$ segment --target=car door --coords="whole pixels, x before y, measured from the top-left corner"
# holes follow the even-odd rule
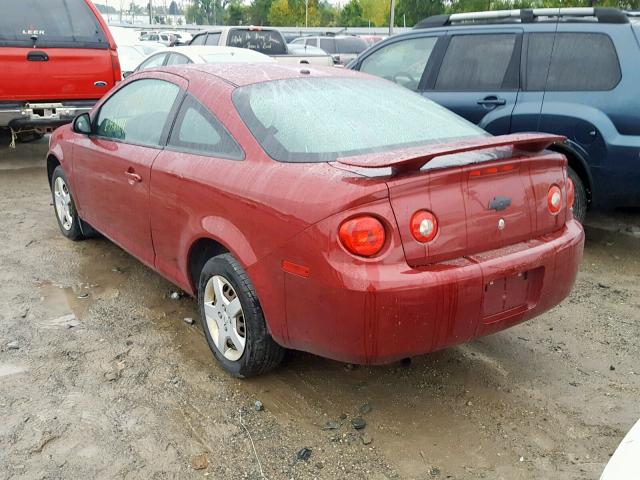
[[[92,120],[94,134],[77,138],[74,147],[74,172],[77,188],[78,206],[81,216],[103,234],[148,265],[153,265],[154,257],[150,229],[149,187],[151,166],[165,144],[176,106],[186,86],[186,81],[173,75],[158,73],[129,82],[115,92],[102,104]]]
[[[430,60],[433,62],[433,57],[439,37],[437,33],[417,36],[400,38],[395,41],[391,41],[381,46],[362,58],[356,68],[360,71],[382,77],[412,90],[417,91],[421,85],[425,70]]]
[[[511,115],[518,98],[522,33],[520,29],[504,29],[479,33],[455,29],[447,38],[448,43],[436,75],[430,72],[429,82],[422,94],[495,135],[510,133]]]
[[[243,150],[224,126],[209,109],[192,96],[187,93],[176,117],[167,145],[153,164],[153,182],[150,193],[151,203],[151,229],[156,256],[156,270],[181,285],[188,284],[188,279],[181,277],[186,259],[181,253],[190,241],[194,223],[200,221],[194,208],[195,204],[207,205],[203,209],[211,215],[221,215],[229,199],[217,197],[214,185],[233,182],[241,168],[238,163],[245,158]],[[218,82],[212,82],[209,97],[215,97],[216,89],[229,87]],[[207,177],[214,178],[218,180],[207,182]]]

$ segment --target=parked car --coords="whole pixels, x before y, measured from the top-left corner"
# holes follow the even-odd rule
[[[298,64],[333,65],[333,60],[327,56],[313,55],[301,55],[292,53],[280,31],[276,29],[250,26],[251,27],[218,27],[195,35],[190,45],[196,46],[200,45],[227,46],[250,49],[271,56],[277,61],[283,63]]]
[[[333,64],[333,57],[323,50],[317,47],[314,47],[310,45],[296,44],[288,44],[288,48],[291,53],[297,55],[311,56],[324,57],[324,58],[329,57]]]
[[[109,93],[92,112],[53,133],[46,163],[60,230],[68,239],[82,240],[93,228],[198,299],[205,336],[215,357],[228,372],[241,377],[262,373],[278,365],[287,347],[351,363],[380,364],[440,349],[515,325],[557,305],[571,290],[582,254],[584,234],[571,212],[573,193],[564,155],[544,150],[559,137],[539,134],[494,137],[432,102],[388,81],[340,69],[261,63],[166,67],[134,74]]]
[[[159,50],[165,49],[166,48],[163,44],[155,42],[147,41],[137,43],[130,45],[144,55],[145,57],[152,54]]]
[[[167,34],[171,35],[176,38],[175,39],[175,45],[188,45],[194,37],[192,35],[186,32],[172,31],[166,31],[164,32],[160,32],[163,34]]]
[[[385,35],[359,35],[360,38],[364,40],[367,44],[369,46],[373,45],[387,38],[389,38]]]
[[[168,32],[150,32],[145,37],[141,37],[141,41],[148,41],[160,43],[167,47],[175,45],[177,41],[177,37],[173,34]]]
[[[583,221],[588,207],[640,206],[640,97],[636,93],[640,69],[639,26],[630,24],[626,14],[616,9],[597,8],[519,10],[459,14],[431,17],[419,23],[412,32],[394,36],[374,46],[351,64],[349,68],[381,76],[420,93],[497,135],[525,131],[545,131],[565,135],[568,140],[551,148],[568,156],[571,177],[576,187],[575,215]]]
[[[115,43],[102,17],[90,0],[23,0],[19,2],[4,2],[0,22],[0,65],[4,66],[0,84],[0,129],[12,128],[18,135],[18,140],[36,138],[58,126],[72,121],[79,113],[86,112],[111,88],[122,78]]]
[[[131,45],[119,45],[117,49],[120,61],[122,74],[123,78],[125,78],[133,72],[146,57],[140,50]]]
[[[327,35],[325,36],[312,36],[296,39],[291,42],[292,45],[299,44],[303,44],[318,47],[332,55],[335,64],[342,65],[346,65],[354,59],[362,52],[367,49],[369,45],[366,41],[359,37],[350,35]]]
[[[135,68],[135,72],[155,67],[187,64],[222,63],[256,63],[275,62],[272,58],[258,52],[246,49],[231,47],[203,46],[187,46],[183,47],[174,47],[162,50],[155,53],[147,58],[139,65]]]
[[[640,420],[638,420],[625,436],[607,464],[599,480],[630,480],[640,478]]]

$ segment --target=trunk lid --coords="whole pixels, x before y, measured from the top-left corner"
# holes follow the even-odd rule
[[[547,208],[547,193],[552,184],[560,187],[566,206],[566,159],[561,155],[543,150],[551,144],[564,138],[545,135],[510,135],[500,137],[484,137],[465,142],[385,153],[368,160],[361,158],[339,159],[340,163],[363,168],[392,168],[392,175],[386,180],[389,190],[390,200],[399,229],[407,262],[411,266],[421,266],[506,247],[561,229],[567,219],[564,205],[558,214],[552,215]],[[412,215],[419,210],[428,210],[436,216],[438,223],[438,235],[426,244],[413,239],[410,224]]]

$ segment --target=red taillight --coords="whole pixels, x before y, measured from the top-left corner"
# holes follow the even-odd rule
[[[122,75],[121,68],[118,55],[116,50],[111,50],[110,55],[111,53],[111,60],[114,79],[114,85],[122,80]]]
[[[418,242],[425,243],[434,239],[438,231],[438,223],[436,217],[430,211],[423,210],[418,211],[412,216],[410,226],[412,235]]]
[[[562,204],[562,196],[561,191],[559,187],[555,185],[550,187],[547,196],[547,203],[549,211],[553,214],[557,214],[561,210]]]
[[[570,177],[567,180],[567,208],[572,209],[574,203],[575,197],[575,190],[573,182]]]
[[[385,232],[384,227],[380,221],[373,217],[369,216],[359,216],[346,221],[340,226],[339,233],[340,240],[344,247],[350,252],[356,255],[368,257],[372,256],[380,252],[384,245],[385,241]]]

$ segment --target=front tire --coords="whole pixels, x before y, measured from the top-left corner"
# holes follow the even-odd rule
[[[263,313],[253,286],[244,270],[233,256],[227,253],[211,258],[204,266],[200,276],[198,298],[203,328],[207,342],[214,356],[225,370],[235,377],[244,378],[266,373],[280,364],[283,358],[285,350],[275,342],[268,332]]]
[[[61,166],[57,166],[54,171],[51,180],[51,187],[54,206],[54,210],[60,230],[64,236],[71,240],[76,241],[83,240],[85,237],[82,231],[81,225],[81,221],[78,215],[73,197],[69,188],[67,179],[63,171]]]
[[[588,201],[585,187],[583,182],[576,172],[570,167],[568,167],[568,175],[574,185],[574,193],[573,216],[582,224],[584,223],[586,216],[588,204]]]

